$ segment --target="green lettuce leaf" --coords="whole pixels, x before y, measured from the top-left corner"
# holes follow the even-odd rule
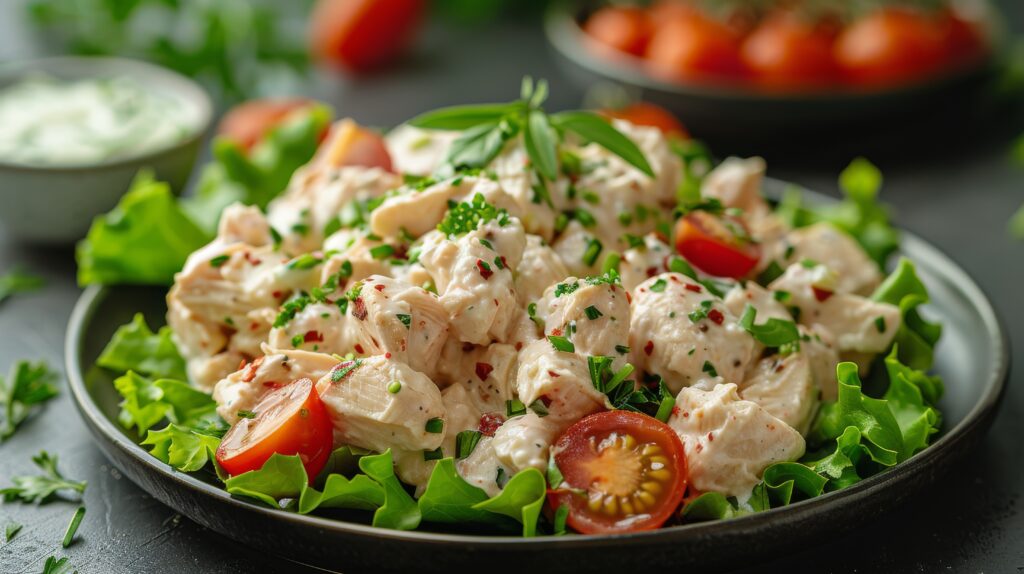
[[[487,500],[474,504],[472,508],[507,516],[523,524],[522,534],[525,537],[531,537],[536,535],[537,524],[546,496],[546,483],[544,475],[536,469],[529,468],[514,475],[498,495]]]
[[[811,467],[817,472],[828,479],[827,491],[842,489],[862,480],[859,469],[867,461],[871,460],[871,453],[862,443],[862,434],[856,426],[848,426],[836,440],[836,444],[833,452],[818,461],[811,463]]]
[[[402,530],[412,530],[417,528],[421,520],[421,515],[418,505],[406,491],[394,473],[393,461],[390,450],[378,455],[366,456],[359,459],[359,467],[367,475],[383,487],[385,495],[384,502],[376,511],[373,518],[373,526]]]
[[[938,432],[941,419],[938,411],[929,405],[929,401],[925,397],[926,392],[931,396],[941,395],[941,391],[937,391],[937,386],[941,389],[941,381],[936,377],[930,377],[919,371],[914,371],[898,361],[898,350],[895,346],[885,362],[890,381],[889,386],[884,396],[900,427],[904,442],[904,446],[901,459],[904,460],[923,449],[929,444],[931,435]]]
[[[773,506],[786,506],[793,500],[794,491],[798,494],[799,498],[811,498],[821,495],[826,485],[828,480],[806,465],[794,462],[781,462],[770,466],[763,472],[763,481]]]
[[[158,459],[181,471],[192,472],[202,469],[209,462],[215,460],[215,453],[221,441],[218,437],[200,433],[190,428],[172,423],[162,429],[148,432],[146,439],[141,442],[142,446],[152,446],[151,454]]]
[[[840,174],[839,185],[844,194],[844,200],[836,204],[806,206],[802,205],[802,195],[799,190],[787,190],[775,213],[794,227],[801,227],[824,221],[832,224],[854,237],[867,253],[880,267],[884,266],[889,257],[899,246],[900,233],[891,225],[889,209],[877,200],[883,179],[880,171],[865,158],[857,158]]]
[[[319,508],[340,508],[373,511],[384,505],[385,501],[385,489],[366,475],[356,475],[350,479],[340,474],[329,474],[327,478],[322,491],[307,486],[302,492],[299,498],[298,510],[299,514],[307,514]]]
[[[681,518],[686,522],[696,522],[716,520],[731,518],[748,513],[741,510],[723,494],[716,492],[706,492],[684,506],[680,514]]]
[[[218,434],[213,430],[223,425],[216,412],[216,403],[211,396],[192,387],[188,383],[170,379],[151,380],[131,371],[114,380],[114,385],[123,398],[119,415],[119,422],[127,429],[134,427],[142,434],[165,418],[172,422],[189,428],[206,429],[213,434]]]
[[[919,307],[929,302],[930,298],[926,288],[916,273],[916,268],[910,260],[901,258],[896,268],[872,294],[872,299],[898,306],[901,311],[902,323],[894,339],[894,344],[900,349],[899,360],[913,369],[925,371],[932,366],[934,359],[934,348],[941,336],[942,328],[940,324],[926,322],[919,313]]]
[[[495,515],[486,511],[474,508],[476,504],[486,501],[488,497],[484,491],[466,482],[456,471],[453,459],[449,457],[437,461],[424,492],[418,500],[418,504],[423,520],[438,523],[492,522]]]
[[[94,284],[139,284],[170,285],[175,273],[181,269],[188,255],[209,241],[210,236],[199,228],[180,208],[168,185],[154,180],[151,173],[141,171],[113,211],[95,218],[86,237],[77,245],[78,283],[83,286]]]
[[[217,138],[212,145],[213,161],[204,168],[193,197],[182,200],[182,207],[208,234],[214,234],[222,209],[236,201],[265,209],[271,200],[285,189],[294,172],[309,161],[317,150],[321,135],[330,124],[333,114],[332,110],[324,104],[316,104],[303,111],[293,114],[285,121],[270,130],[266,136],[247,153],[237,143],[225,138]]]
[[[112,338],[96,361],[97,366],[120,372],[133,371],[146,375],[164,378],[183,380],[187,379],[185,362],[179,353],[173,339],[169,327],[162,327],[157,333],[153,333],[147,325],[144,316],[137,312],[132,322],[119,327]]]

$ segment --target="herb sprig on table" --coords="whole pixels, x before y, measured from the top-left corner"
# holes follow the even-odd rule
[[[0,276],[0,304],[13,295],[28,292],[35,291],[41,288],[45,285],[45,281],[41,278],[35,275],[19,270],[12,270]]]
[[[0,443],[13,436],[20,424],[26,420],[36,406],[40,405],[55,397],[59,393],[54,383],[57,375],[43,362],[18,361],[10,370],[6,378],[0,377],[0,422]]]

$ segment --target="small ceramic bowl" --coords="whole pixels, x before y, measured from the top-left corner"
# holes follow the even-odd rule
[[[201,87],[190,79],[160,67],[133,60],[102,57],[57,57],[9,63],[0,66],[0,89],[13,84],[30,74],[42,74],[66,81],[103,78],[127,77],[160,94],[172,97],[195,109],[198,120],[191,133],[171,146],[90,164],[70,165],[27,165],[0,160],[0,225],[10,238],[24,242],[44,244],[68,244],[84,237],[94,217],[110,210],[127,190],[133,178],[141,169],[152,169],[159,180],[168,182],[175,191],[181,190],[188,180],[203,140],[212,120],[213,108],[209,97]]]

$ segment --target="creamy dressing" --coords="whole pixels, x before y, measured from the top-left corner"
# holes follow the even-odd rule
[[[0,91],[0,161],[31,165],[87,165],[136,155],[172,146],[193,134],[201,123],[201,113],[199,109],[176,97],[158,93],[129,78],[89,79],[69,82],[42,75],[32,75]]]

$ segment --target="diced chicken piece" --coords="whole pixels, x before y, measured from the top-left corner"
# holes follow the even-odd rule
[[[787,263],[795,263],[805,260],[810,260],[826,266],[838,275],[834,291],[840,293],[852,293],[866,296],[871,294],[882,281],[882,273],[875,263],[852,237],[828,223],[820,223],[791,231],[787,237],[787,241],[793,248]]]
[[[766,167],[765,161],[759,156],[745,159],[730,157],[710,171],[703,180],[701,192],[704,198],[719,200],[724,207],[742,209],[744,218],[756,219],[770,212],[770,208],[761,193]]]
[[[485,346],[475,346],[449,338],[437,360],[440,375],[436,382],[463,385],[468,392],[476,409],[483,413],[492,412],[505,413],[505,401],[513,398],[518,367],[518,353],[512,345],[498,343]]]
[[[419,237],[435,228],[443,219],[449,208],[449,203],[467,201],[479,194],[490,204],[500,209],[504,209],[512,216],[520,216],[522,211],[516,201],[502,189],[496,181],[484,177],[468,176],[456,176],[431,185],[423,190],[404,188],[401,193],[389,197],[372,212],[370,222],[372,233],[382,237],[395,237],[403,232],[414,237]]]
[[[427,176],[436,171],[443,163],[447,155],[450,144],[462,134],[457,131],[435,130],[426,130],[403,124],[391,130],[386,137],[386,143],[395,171],[399,173],[421,176]]]
[[[497,429],[491,442],[499,464],[511,470],[513,474],[528,468],[535,468],[542,471],[547,468],[551,443],[558,437],[558,426],[531,412],[524,415],[514,417],[508,420]]]
[[[690,485],[700,492],[718,492],[741,499],[748,498],[754,486],[758,483],[765,468],[774,463],[799,459],[805,451],[805,443],[801,434],[753,402],[741,399],[734,384],[722,384],[710,391],[688,388],[682,389],[676,400],[676,411],[667,422],[681,438],[686,454]]]
[[[656,234],[650,233],[643,237],[643,244],[636,247],[631,247],[623,252],[619,270],[621,280],[623,287],[630,291],[634,290],[639,284],[656,275],[669,271],[670,258],[675,255],[675,250],[660,240]]]
[[[218,225],[217,239],[225,245],[233,243],[243,243],[255,247],[267,246],[273,244],[273,239],[268,222],[261,211],[256,206],[245,206],[237,202],[225,208]]]
[[[397,280],[375,274],[365,279],[358,295],[349,303],[347,318],[350,322],[354,340],[353,348],[357,354],[382,355],[407,364],[415,370],[436,379],[438,366],[437,358],[445,344],[448,332],[447,313],[435,295],[418,286],[412,286]]]
[[[887,350],[901,324],[901,315],[898,307],[885,303],[874,301],[854,294],[835,292],[837,279],[834,273],[823,265],[807,266],[800,263],[788,266],[783,275],[770,284],[770,290],[788,292],[791,303],[800,309],[799,322],[818,331],[824,329],[835,336],[837,349],[841,352],[880,353]]]
[[[816,331],[802,325],[798,327],[801,333],[800,350],[808,359],[816,387],[820,390],[820,399],[824,401],[833,401],[837,399],[838,389],[836,367],[840,360],[835,344],[833,336],[825,330]]]
[[[355,333],[347,319],[336,305],[325,303],[309,303],[283,326],[272,329],[267,342],[274,348],[283,349],[293,348],[329,354],[345,354],[353,351],[356,340]]]
[[[603,244],[592,231],[585,228],[579,221],[574,220],[569,223],[564,231],[553,244],[552,248],[563,262],[571,275],[582,277],[597,275],[607,254]]]
[[[809,358],[802,352],[796,352],[785,356],[775,355],[762,359],[757,362],[740,387],[739,393],[742,398],[754,402],[775,417],[797,430],[802,434],[806,434],[818,406],[819,389],[815,383]]]
[[[755,357],[755,341],[737,322],[736,318],[724,304],[691,279],[677,273],[668,273],[651,278],[640,285],[633,293],[630,343],[632,362],[636,367],[648,373],[660,375],[673,393],[704,378],[718,375],[730,382],[743,380],[746,369]]]
[[[328,282],[330,277],[337,276],[337,293],[344,293],[351,284],[373,275],[390,276],[392,271],[389,263],[386,258],[374,257],[372,249],[384,245],[383,241],[366,237],[364,233],[343,230],[329,236],[324,245],[325,252],[333,251],[324,263],[321,272],[321,284]]]
[[[501,491],[497,481],[499,476],[511,477],[514,472],[501,463],[494,448],[494,438],[487,436],[482,436],[470,456],[456,462],[456,469],[460,476],[468,483],[485,491],[487,495],[493,497]]]
[[[528,303],[526,309],[519,310],[516,314],[508,336],[508,343],[517,349],[521,349],[536,340],[542,337],[543,333],[539,320],[530,317],[528,309],[530,304]]]
[[[445,409],[440,391],[428,377],[399,361],[376,355],[365,359],[340,363],[318,381],[317,390],[334,423],[336,444],[344,444],[382,452],[390,448],[409,450],[435,450],[442,444],[443,432],[431,432],[427,423],[432,419],[445,419]]]
[[[558,351],[547,340],[539,340],[524,348],[520,355],[517,388],[519,399],[528,407],[539,401],[546,407],[545,421],[559,433],[584,416],[606,409],[606,397],[594,387],[590,377],[587,360],[578,354]]]
[[[251,411],[266,394],[300,379],[319,380],[339,362],[329,355],[296,350],[277,350],[265,346],[263,355],[220,380],[213,388],[213,399],[218,403],[217,412],[230,425],[238,421],[238,411]]]
[[[773,318],[788,321],[793,321],[793,317],[782,303],[776,298],[776,294],[751,281],[747,281],[745,285],[737,284],[727,293],[724,299],[724,304],[734,316],[741,317],[748,303],[757,310],[756,323],[761,324]]]
[[[432,232],[425,237],[419,261],[433,278],[441,303],[447,311],[451,327],[451,335],[464,342],[482,345],[505,341],[517,310],[513,271],[520,262],[526,242],[522,226],[517,219],[511,218],[504,226],[496,219],[481,225],[477,229],[456,238],[449,238],[438,232]]]
[[[537,307],[537,314],[545,322],[545,336],[564,336],[574,343],[576,352],[583,356],[608,356],[619,358],[624,354],[618,351],[629,344],[630,322],[630,306],[626,292],[621,286],[602,280],[569,278],[548,288]]]
[[[528,155],[522,145],[510,144],[492,162],[488,167],[495,174],[502,189],[513,198],[518,205],[523,227],[529,233],[538,235],[549,241],[553,238],[556,218],[559,212],[569,207],[567,196],[569,181],[565,178],[559,177],[555,182],[546,182],[546,192],[543,196],[534,182],[534,176]]]
[[[526,247],[523,252],[522,260],[516,269],[515,280],[515,287],[519,306],[525,308],[529,303],[537,301],[548,287],[567,277],[569,273],[561,259],[543,240],[539,235],[526,234]]]
[[[580,146],[577,151],[584,171],[576,184],[577,189],[607,189],[628,189],[646,205],[674,205],[676,191],[680,181],[683,166],[680,158],[671,149],[667,141],[657,128],[638,126],[624,120],[614,120],[613,125],[640,148],[655,174],[653,179],[605,148],[593,143]]]
[[[380,196],[401,185],[401,177],[382,169],[351,166],[338,168],[326,167],[312,162],[295,173],[286,191],[270,203],[267,216],[270,223],[284,238],[283,248],[286,252],[301,253],[318,248],[324,240],[324,229],[352,201],[366,201]]]

